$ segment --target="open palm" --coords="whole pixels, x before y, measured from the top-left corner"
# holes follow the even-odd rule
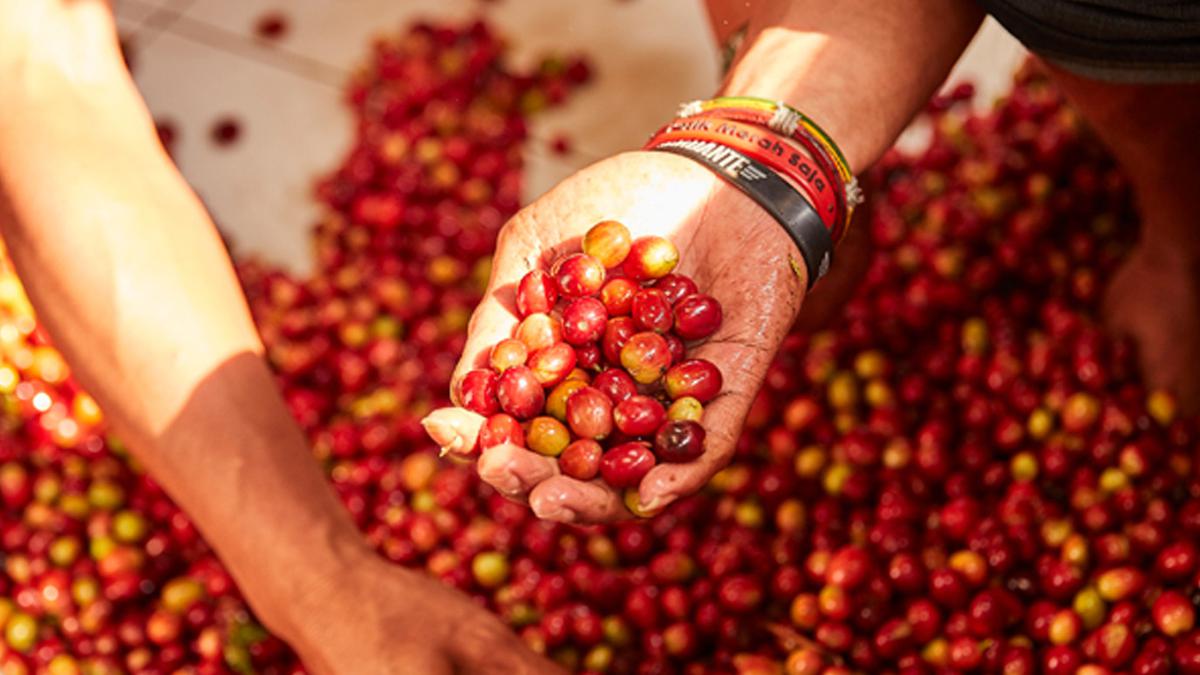
[[[635,237],[652,234],[668,237],[681,251],[678,272],[692,277],[703,291],[714,296],[724,307],[724,322],[718,331],[689,355],[714,362],[722,372],[725,390],[705,407],[703,421],[707,434],[704,454],[694,462],[656,465],[639,485],[640,509],[652,513],[679,497],[695,492],[730,461],[744,419],[779,343],[794,321],[803,297],[804,281],[794,271],[790,260],[798,260],[798,250],[778,224],[748,198],[705,169],[687,159],[664,153],[639,152],[620,155],[600,162],[572,176],[516,215],[500,235],[488,290],[472,318],[467,344],[455,375],[455,382],[470,370],[484,365],[492,345],[511,335],[517,323],[514,292],[517,281],[530,270],[546,267],[559,256],[579,249],[581,237],[597,221],[615,219],[625,224]],[[621,494],[599,481],[582,482],[559,473],[556,460],[515,446],[502,445],[484,451],[478,465],[480,476],[510,498],[526,499],[540,517],[568,522],[601,522],[629,516]],[[432,437],[450,452],[469,452],[484,418],[463,408],[434,412],[425,423]]]

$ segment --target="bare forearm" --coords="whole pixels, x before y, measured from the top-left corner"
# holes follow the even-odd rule
[[[809,0],[757,0],[751,9],[749,27],[744,45],[722,88],[722,94],[756,96],[784,100],[803,111],[830,132],[856,173],[871,165],[890,145],[944,79],[977,28],[983,15],[975,4],[966,0],[841,0],[832,3]]]
[[[143,396],[109,411],[133,442],[158,437],[182,407],[198,379],[235,354],[261,350],[219,239],[200,205],[156,147],[148,119],[116,82],[87,92],[69,87],[36,100],[26,99],[0,125],[0,187],[3,196],[5,237],[43,322],[54,332],[58,346],[71,356],[74,370],[101,400],[118,401],[123,390],[135,385]]]
[[[303,436],[290,418],[261,355],[262,350],[231,265],[212,222],[156,142],[152,122],[124,73],[90,86],[38,77],[36,90],[25,90],[0,123],[0,223],[10,252],[41,320],[83,384],[97,397],[113,425],[150,472],[193,517],[268,621],[284,595],[320,590],[309,587],[361,555],[361,541],[308,454]],[[290,569],[289,588],[281,586],[279,569]]]

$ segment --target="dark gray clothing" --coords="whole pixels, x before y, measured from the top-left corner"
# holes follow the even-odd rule
[[[979,0],[980,4],[1031,51],[1052,62],[1080,75],[1112,81],[1148,83],[1200,81],[1200,1],[1176,0]]]

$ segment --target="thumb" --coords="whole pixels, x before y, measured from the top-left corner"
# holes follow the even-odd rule
[[[497,343],[512,336],[519,320],[516,302],[516,289],[522,277],[530,271],[543,267],[547,253],[529,218],[518,213],[500,232],[487,288],[469,323],[466,344],[452,377],[451,396],[455,403],[461,405],[457,397],[459,384],[464,376],[473,369],[485,367],[491,348]]]
[[[471,318],[467,328],[467,341],[450,382],[450,397],[459,406],[463,401],[457,400],[458,385],[469,372],[477,368],[486,368],[488,355],[497,342],[511,336],[521,319],[517,309],[517,286],[523,276],[536,269],[548,269],[553,259],[579,249],[580,241],[576,238],[548,245],[544,242],[554,236],[553,232],[547,233],[533,214],[535,207],[528,207],[513,217],[502,230],[496,242],[496,255],[492,260],[492,274],[487,283],[487,290]]]

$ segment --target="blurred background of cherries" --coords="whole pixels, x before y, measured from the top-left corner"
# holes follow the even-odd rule
[[[518,206],[528,117],[563,101],[592,76],[586,59],[553,55],[524,70],[505,65],[503,44],[484,24],[415,25],[377,44],[344,88],[355,122],[353,148],[314,188],[325,213],[312,232],[316,273],[300,278],[251,259],[239,259],[239,271],[285,398],[341,499],[380,554],[474,595],[536,648],[574,671],[598,673],[720,673],[809,675],[847,673],[1200,673],[1200,631],[1196,631],[1200,483],[1196,459],[1196,420],[1177,414],[1172,396],[1139,385],[1130,346],[1108,341],[1097,324],[1098,298],[1137,229],[1125,180],[1056,91],[1032,68],[1021,71],[1011,94],[992,109],[973,113],[965,86],[930,102],[931,143],[919,153],[890,152],[868,177],[873,199],[858,225],[875,245],[863,285],[827,331],[789,335],[749,418],[735,460],[702,491],[653,519],[585,529],[542,522],[479,482],[470,467],[441,461],[417,422],[444,404],[469,315],[484,285],[496,231]],[[43,336],[10,266],[0,275],[0,624],[3,673],[295,673],[303,670],[290,651],[256,623],[231,580],[187,519],[105,430],[102,414]],[[230,118],[212,128],[213,143],[238,143],[238,122]]]

